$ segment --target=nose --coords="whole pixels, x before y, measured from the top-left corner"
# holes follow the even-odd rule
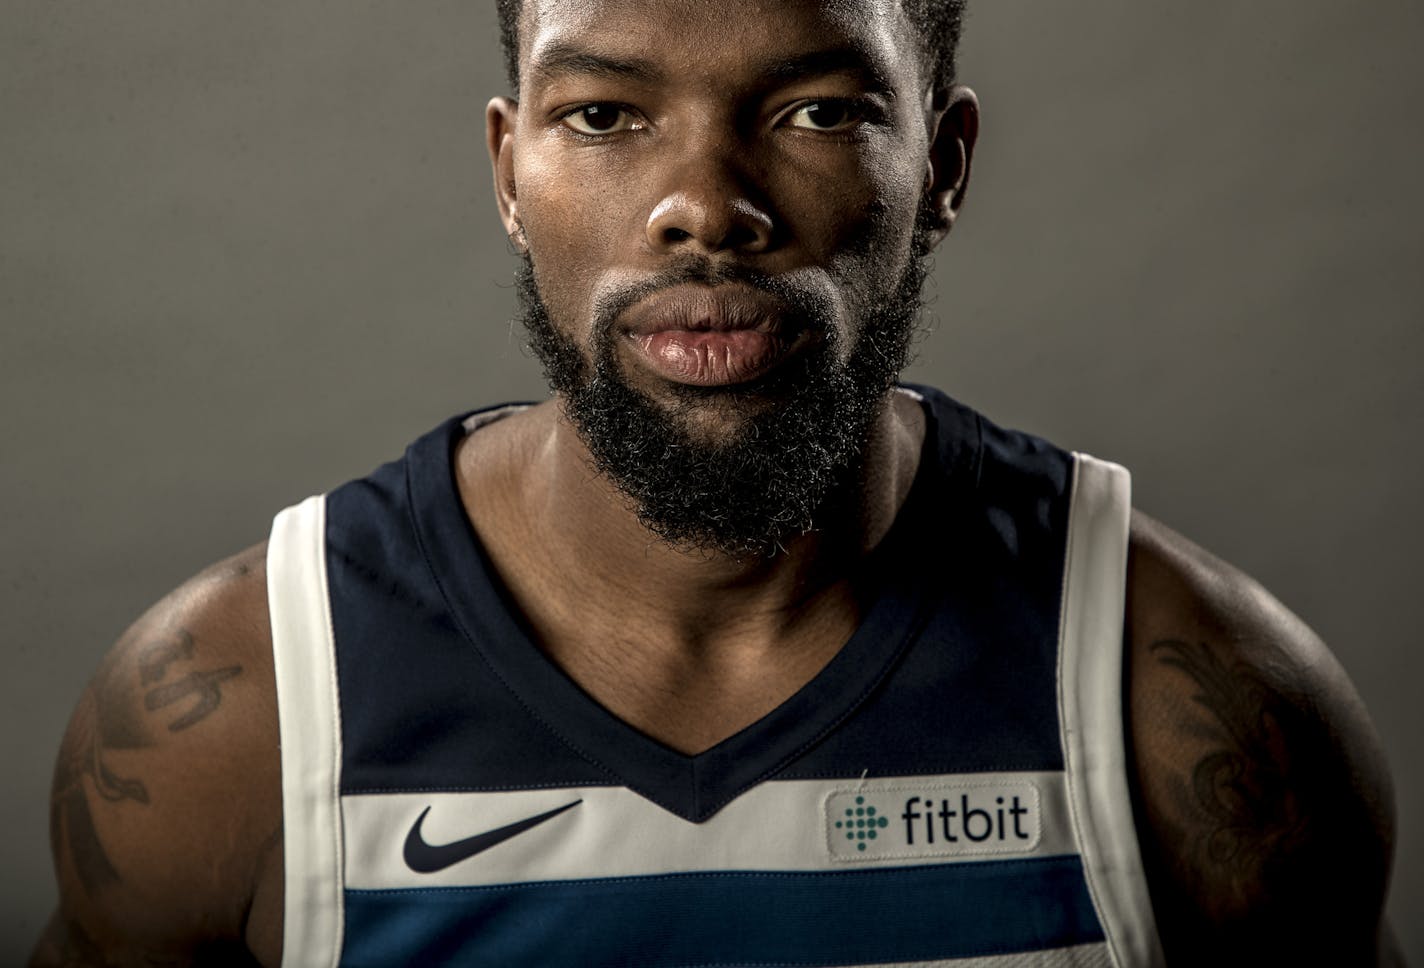
[[[671,253],[679,249],[691,248],[706,254],[729,251],[751,254],[766,251],[773,243],[774,223],[765,205],[754,203],[747,188],[748,182],[736,168],[734,160],[718,149],[699,147],[691,150],[666,184],[667,188],[649,214],[646,230],[647,242],[656,253]]]

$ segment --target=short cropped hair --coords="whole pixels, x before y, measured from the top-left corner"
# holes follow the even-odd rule
[[[922,70],[934,90],[942,90],[952,86],[956,77],[956,54],[962,30],[966,0],[902,0],[906,15],[914,25],[921,43],[919,52]],[[519,88],[519,24],[523,0],[497,0],[501,41],[508,80],[516,96]]]

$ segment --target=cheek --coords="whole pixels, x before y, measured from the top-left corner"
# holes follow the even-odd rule
[[[842,195],[831,232],[832,244],[822,263],[844,294],[848,307],[855,316],[861,315],[893,293],[912,255],[915,220],[920,200],[918,181],[889,171],[886,177],[869,179],[855,196]]]
[[[867,178],[854,197],[844,192],[840,198],[840,218],[835,225],[835,246],[825,257],[824,265],[843,302],[847,335],[851,337],[862,321],[896,297],[903,275],[913,256],[914,223],[920,200],[919,179],[892,168],[877,173],[877,177]],[[842,346],[847,354],[854,342],[853,337]]]
[[[852,151],[844,149],[826,155],[824,165],[802,165],[786,168],[789,177],[781,179],[786,216],[794,222],[793,231],[803,245],[809,247],[813,259],[830,268],[862,266],[866,261],[900,261],[907,255],[921,193],[923,172],[904,160],[916,156],[915,146],[896,142],[889,144],[871,142]]]
[[[533,258],[535,277],[542,297],[555,321],[565,328],[574,320],[581,329],[588,314],[587,305],[602,266],[608,263],[619,217],[608,207],[605,191],[584,174],[537,152],[527,152],[516,161],[516,183],[537,186],[537,191],[530,191],[519,198],[519,217]]]

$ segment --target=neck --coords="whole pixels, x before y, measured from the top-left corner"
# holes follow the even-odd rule
[[[553,403],[515,414],[469,435],[455,462],[465,508],[501,580],[544,653],[611,713],[683,753],[698,753],[763,716],[815,676],[855,631],[867,604],[864,559],[889,530],[917,472],[925,421],[917,402],[902,393],[890,393],[873,424],[849,513],[836,515],[769,558],[745,558],[673,547],[646,529],[622,492],[590,467],[587,450]]]
[[[512,600],[517,604],[541,649],[591,696],[620,718],[684,753],[702,751],[766,713],[811,679],[836,654],[860,622],[865,607],[864,558],[888,533],[914,479],[925,430],[920,405],[902,393],[891,393],[875,420],[849,511],[792,540],[773,557],[751,558],[675,548],[645,529],[624,494],[593,469],[578,436],[552,403],[503,419],[469,436],[457,456],[457,472],[466,510]]]
[[[719,629],[744,627],[746,615],[794,617],[824,590],[854,574],[861,559],[885,537],[907,495],[916,470],[924,432],[923,415],[918,404],[904,393],[890,392],[871,426],[863,459],[864,472],[856,475],[810,532],[785,539],[773,556],[736,555],[702,548],[679,547],[656,536],[644,526],[626,495],[604,475],[593,473],[587,448],[560,409],[549,408],[545,441],[537,457],[536,489],[527,495],[543,524],[550,552],[568,567],[590,571],[586,580],[603,586],[628,606],[655,611],[683,630],[680,639],[716,637]]]

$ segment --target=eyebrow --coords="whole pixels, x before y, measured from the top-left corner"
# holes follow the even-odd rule
[[[857,45],[845,45],[811,51],[764,64],[758,73],[767,82],[783,84],[806,78],[834,74],[851,74],[879,93],[894,94],[894,87],[889,72],[872,51]],[[665,75],[652,61],[636,58],[626,58],[599,53],[566,41],[554,41],[538,52],[530,72],[547,80],[568,76],[585,76],[653,83],[663,80]]]
[[[894,86],[888,70],[870,50],[855,44],[812,51],[768,64],[763,68],[762,75],[771,81],[785,83],[805,78],[833,74],[851,74],[881,93],[893,94]]]
[[[613,57],[596,53],[588,49],[565,42],[555,41],[540,51],[534,64],[532,73],[547,79],[563,76],[576,76],[581,75],[647,82],[654,82],[663,78],[661,73],[650,61]]]

